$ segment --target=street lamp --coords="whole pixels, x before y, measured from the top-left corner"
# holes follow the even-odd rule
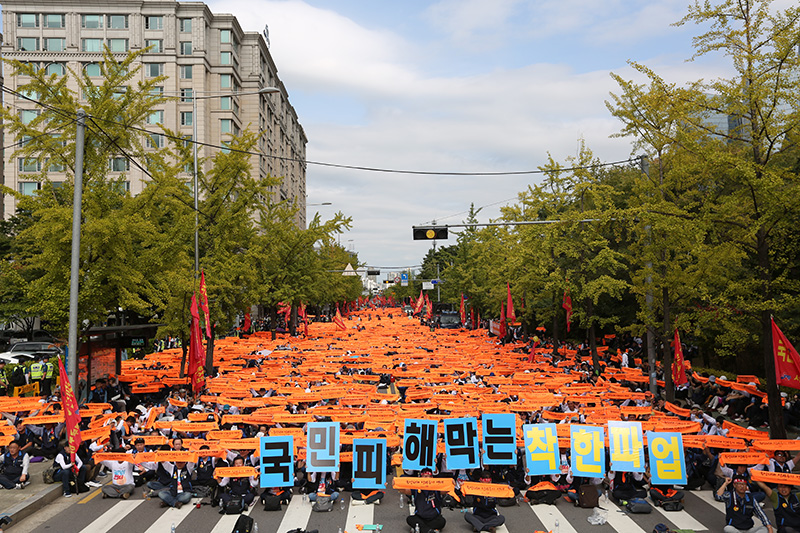
[[[240,96],[260,94],[268,94],[280,92],[280,89],[275,87],[265,87],[260,90],[240,93],[233,93],[197,96],[193,93],[191,97],[193,105],[192,121],[193,125],[193,182],[195,221],[194,242],[194,248],[195,260],[194,264],[195,278],[199,278],[199,197],[198,174],[198,161],[197,100],[227,97],[230,96]]]

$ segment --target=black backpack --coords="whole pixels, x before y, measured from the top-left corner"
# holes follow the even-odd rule
[[[265,494],[261,496],[261,500],[264,505],[264,511],[281,511],[281,497],[277,495],[269,494]]]
[[[633,498],[627,502],[626,507],[627,511],[634,514],[648,514],[652,512],[652,506],[645,500],[641,498]]]
[[[232,533],[251,533],[253,529],[254,523],[254,519],[247,515],[241,515],[237,520]]]
[[[22,365],[17,365],[12,372],[9,381],[10,385],[17,387],[24,386],[26,383],[24,369]]]
[[[243,512],[245,508],[243,497],[240,495],[232,494],[231,498],[227,504],[223,507],[224,514],[239,514]]]
[[[599,506],[599,494],[596,486],[592,484],[584,484],[579,486],[578,491],[578,497],[575,506],[583,508],[594,508]]]

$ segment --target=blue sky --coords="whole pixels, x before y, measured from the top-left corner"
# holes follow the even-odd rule
[[[631,155],[630,141],[608,137],[620,128],[603,103],[615,88],[610,71],[635,79],[627,60],[642,61],[669,80],[680,83],[723,76],[729,67],[722,56],[687,62],[692,53],[691,37],[700,31],[693,26],[672,27],[683,15],[690,0],[305,0],[209,0],[213,12],[234,13],[245,30],[260,31],[269,24],[272,57],[308,137],[308,160],[383,168],[437,171],[514,171],[534,169],[546,162],[549,153],[559,162],[574,154],[580,138],[602,161],[623,160]],[[313,208],[328,216],[337,209],[353,217],[353,229],[341,237],[367,264],[386,267],[419,265],[430,243],[412,241],[411,226],[435,219],[450,223],[461,223],[463,216],[444,217],[467,210],[471,202],[479,206],[501,202],[482,211],[481,222],[497,216],[503,200],[515,198],[536,177],[427,177],[324,168],[308,165],[307,180],[308,202],[332,202],[333,206]]]

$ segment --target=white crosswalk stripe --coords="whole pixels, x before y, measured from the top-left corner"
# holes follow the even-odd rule
[[[309,500],[303,501],[302,495],[295,495],[292,499],[288,506],[277,531],[283,532],[298,528],[305,529],[312,511],[311,510],[312,504]]]
[[[680,511],[665,511],[660,507],[653,505],[654,509],[662,515],[679,529],[688,529],[696,531],[705,531],[709,529],[684,510]]]
[[[233,529],[240,515],[233,514],[235,515],[222,515],[219,520],[211,531],[211,533],[230,533]],[[253,510],[254,506],[249,506],[242,514],[246,515],[250,515],[251,511]],[[164,531],[170,531],[168,529]]]
[[[108,510],[90,524],[90,525],[83,529],[81,533],[107,533],[131,512],[144,502],[144,500],[135,500],[131,501],[121,501],[117,502]]]
[[[183,505],[180,509],[174,508],[168,508],[144,533],[161,533],[171,530],[172,524],[176,527],[185,519],[200,500],[199,498],[195,498],[188,503]]]
[[[577,533],[577,531],[569,522],[561,511],[554,505],[529,505],[530,507],[544,526],[547,531],[566,533]],[[558,522],[558,527],[555,526]]]
[[[372,524],[374,516],[374,504],[355,504],[351,498],[347,512],[347,519],[344,531],[353,532],[358,531],[357,526],[358,525]],[[345,497],[344,495],[339,497]]]
[[[699,491],[694,491],[690,493],[699,498],[715,508],[718,509],[724,513],[725,511],[725,506],[723,502],[719,502],[714,499],[713,492],[709,490],[703,490]]]
[[[644,531],[633,519],[610,500],[601,499],[600,505],[607,510],[607,523],[620,533],[644,533]]]

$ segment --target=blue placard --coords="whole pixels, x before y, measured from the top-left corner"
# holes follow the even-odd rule
[[[544,423],[540,424],[523,424],[523,432],[525,447],[526,474],[533,476],[540,475],[556,474],[560,473],[559,446],[556,425],[552,423]]]
[[[294,457],[293,436],[264,436],[260,438],[260,487],[265,488],[293,486],[294,482]]]
[[[571,466],[573,475],[576,476],[596,478],[605,476],[606,454],[604,439],[604,428],[598,427],[572,424],[570,428],[571,444]]]
[[[339,454],[340,449],[339,438],[339,424],[335,422],[313,422],[307,424],[306,439],[307,437],[306,462],[306,470],[309,472],[338,472],[340,459]]]
[[[651,485],[683,485],[687,483],[682,435],[676,432],[657,432],[647,431],[648,450],[650,465]]]
[[[517,465],[516,426],[516,415],[512,413],[482,415],[483,449],[482,461],[484,465]]]
[[[420,470],[427,467],[428,468],[434,469],[437,450],[437,431],[438,421],[419,419],[405,419],[404,424],[403,455],[402,468],[408,470]]]
[[[465,469],[472,469],[480,467],[480,452],[476,417],[444,419],[444,428],[447,467],[450,470]]]
[[[616,472],[645,472],[645,460],[642,428],[640,422],[615,421],[608,420],[608,431],[610,462],[610,469]]]
[[[387,450],[386,439],[380,438],[376,439],[353,439],[353,471],[352,486],[356,489],[385,489],[387,472]]]

